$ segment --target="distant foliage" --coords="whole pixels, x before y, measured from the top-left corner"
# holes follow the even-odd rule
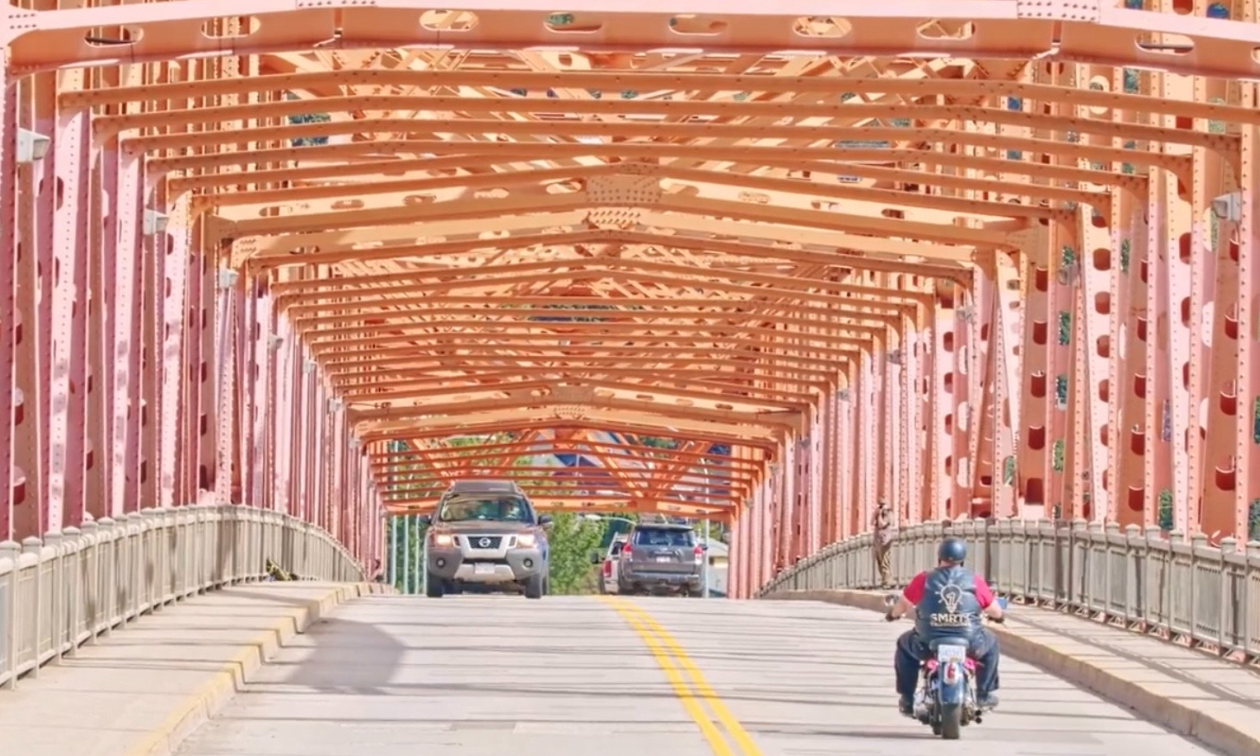
[[[639,436],[638,439],[642,445],[652,448],[671,450],[677,449],[679,445],[678,441],[674,439],[646,436]]]
[[[554,594],[569,595],[589,592],[593,587],[589,579],[591,573],[590,554],[599,548],[604,539],[607,522],[583,520],[578,514],[569,512],[555,512],[553,516],[553,525],[548,537],[550,544],[550,592]]]

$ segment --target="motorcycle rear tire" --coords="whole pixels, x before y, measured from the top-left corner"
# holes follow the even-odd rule
[[[945,740],[956,740],[960,738],[962,726],[962,704],[943,704],[941,707],[941,737]]]

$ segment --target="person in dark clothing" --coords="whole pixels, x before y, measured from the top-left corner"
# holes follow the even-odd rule
[[[900,699],[900,709],[903,714],[913,717],[913,701],[918,679],[920,663],[929,655],[929,641],[948,638],[964,639],[969,647],[969,655],[977,661],[976,692],[978,705],[987,709],[995,708],[997,701],[999,650],[997,638],[981,624],[981,614],[997,622],[1004,622],[1004,612],[987,582],[964,565],[967,553],[966,543],[961,539],[949,536],[938,547],[938,568],[917,575],[907,586],[895,605],[887,612],[886,619],[891,622],[898,620],[912,609],[916,610],[916,627],[898,638],[895,657],[896,689]]]

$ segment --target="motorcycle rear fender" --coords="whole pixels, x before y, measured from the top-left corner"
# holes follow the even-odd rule
[[[966,685],[968,677],[964,667],[956,662],[952,662],[939,669],[936,673],[939,689],[939,700],[942,705],[952,705],[964,703]]]

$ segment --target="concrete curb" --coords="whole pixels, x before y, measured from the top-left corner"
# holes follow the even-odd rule
[[[341,605],[360,596],[385,592],[384,585],[357,583],[328,588],[321,598],[303,599],[304,606],[290,608],[265,631],[256,636],[234,657],[212,673],[211,678],[194,693],[183,700],[158,727],[143,734],[138,741],[126,749],[125,756],[171,756],[192,733],[218,713],[270,658],[290,641]]]
[[[1141,683],[1130,680],[1052,647],[1038,642],[999,625],[988,625],[1000,640],[1002,652],[1097,694],[1133,711],[1143,718],[1183,735],[1198,739],[1208,746],[1231,756],[1260,756],[1260,739],[1213,715],[1154,692]],[[818,590],[814,591],[788,591],[767,595],[762,599],[819,601],[884,613],[883,594],[856,590]]]

